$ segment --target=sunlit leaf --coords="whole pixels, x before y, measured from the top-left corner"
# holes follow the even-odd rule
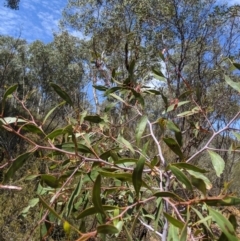
[[[238,91],[239,93],[240,91],[240,83],[232,81],[229,77],[225,75],[225,80],[227,83],[229,85],[234,89]]]
[[[172,165],[169,165],[169,168],[176,177],[178,181],[179,181],[185,185],[187,189],[188,189],[192,190],[192,186],[190,182],[188,177],[179,169],[176,167]]]
[[[208,178],[198,171],[194,171],[189,169],[186,169],[186,170],[190,175],[196,177],[194,178],[202,179],[204,182],[208,191],[209,190],[212,188],[212,185]]]
[[[153,73],[157,75],[158,76],[165,78],[164,74],[159,70],[155,69],[157,68],[152,68]]]
[[[221,156],[215,152],[208,150],[208,152],[211,158],[212,162],[212,164],[216,173],[216,174],[219,178],[221,174],[222,174],[225,167],[225,163]]]
[[[226,236],[228,239],[229,240],[233,241],[237,241],[239,240],[236,235],[235,232],[233,225],[229,222],[229,220],[222,215],[222,214],[215,210],[209,207],[208,206],[209,213],[213,218],[216,223],[217,223],[221,230]]]
[[[139,145],[141,138],[145,130],[147,123],[148,120],[147,116],[142,116],[138,123],[136,130],[136,139],[137,145]]]
[[[119,135],[117,139],[124,147],[126,147],[134,154],[135,151],[134,150],[130,142],[126,140],[123,136]]]

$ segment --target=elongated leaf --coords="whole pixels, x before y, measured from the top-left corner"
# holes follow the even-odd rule
[[[179,181],[185,185],[187,189],[188,189],[192,190],[192,186],[188,178],[181,170],[176,167],[172,165],[169,165],[169,168],[176,177],[178,181]]]
[[[106,91],[107,89],[107,87],[106,86],[98,85],[93,85],[94,88],[100,91]]]
[[[169,137],[170,138],[163,138],[163,140],[172,151],[176,154],[182,159],[184,158],[183,154],[178,144],[174,139]]]
[[[210,234],[211,233],[212,235],[212,232],[207,222],[207,220],[205,220],[202,214],[196,209],[192,207],[194,206],[191,206],[191,208],[197,215],[199,219],[199,220],[203,221],[200,223],[203,223],[205,227],[206,227]]]
[[[62,102],[50,110],[45,117],[43,121],[43,123],[44,125],[46,121],[51,114],[59,107],[65,104],[67,102],[65,101]]]
[[[159,70],[155,69],[157,68],[152,68],[153,73],[157,75],[158,76],[165,78],[164,74]]]
[[[227,83],[229,85],[234,89],[238,91],[240,94],[240,83],[232,81],[229,77],[225,75],[225,80]]]
[[[55,188],[59,187],[59,181],[55,176],[47,174],[42,174],[41,177],[42,181],[48,185],[50,187]]]
[[[142,116],[137,126],[136,131],[136,137],[137,145],[139,145],[143,132],[144,133],[147,123],[148,119],[147,116]]]
[[[240,140],[240,133],[234,132],[232,132],[235,137],[236,137],[239,142]]]
[[[188,223],[186,222],[182,230],[181,231],[180,237],[180,241],[187,241],[187,231]]]
[[[31,124],[27,124],[25,125],[24,125],[22,129],[25,130],[26,130],[32,133],[41,134],[45,135],[41,129],[35,125]]]
[[[153,195],[153,196],[160,197],[166,197],[171,198],[176,201],[183,201],[183,199],[175,194],[171,192],[165,192],[161,191],[163,192],[158,192]]]
[[[53,208],[49,206],[47,202],[39,195],[38,196],[43,206],[51,212],[51,214],[52,214],[57,218],[64,222],[65,221]]]
[[[133,89],[131,89],[131,91],[138,102],[138,104],[139,102],[144,109],[145,103],[144,99],[141,94]]]
[[[206,187],[209,191],[212,187],[212,185],[208,178],[201,173],[199,172],[197,172],[190,170],[187,169],[187,171],[190,175],[195,177],[196,178],[202,179],[206,185]]]
[[[68,216],[70,215],[74,205],[74,202],[79,195],[80,192],[82,187],[83,182],[82,181],[82,175],[76,187],[72,193],[67,203],[66,208],[66,217],[70,217]]]
[[[171,224],[169,226],[169,230],[168,234],[167,241],[179,241],[179,237],[178,235],[179,229],[175,226]]]
[[[118,86],[117,87],[113,87],[105,91],[104,96],[107,96],[119,90],[122,90],[127,88],[120,86],[122,87]]]
[[[115,234],[119,232],[119,231],[115,226],[107,224],[103,224],[105,225],[101,225],[97,227],[97,233],[108,234]]]
[[[28,122],[20,118],[14,117],[3,117],[5,118],[0,118],[0,121],[4,124],[10,124],[21,123],[25,123]]]
[[[65,103],[67,103],[72,106],[73,106],[73,103],[70,97],[61,87],[54,83],[50,83],[50,85],[61,98],[67,102]]]
[[[92,207],[85,209],[75,218],[78,219],[85,218],[87,216],[92,215],[98,213],[97,209],[95,207]],[[119,208],[115,206],[106,205],[102,205],[102,206],[105,211],[109,211],[114,210]]]
[[[5,183],[11,179],[16,171],[22,167],[27,160],[33,153],[32,152],[29,152],[25,153],[19,156],[15,159],[10,167],[4,176],[4,183]]]
[[[119,96],[113,93],[112,93],[109,95],[123,103],[125,103],[125,101]]]
[[[169,222],[170,223],[176,227],[180,229],[182,229],[184,227],[184,223],[183,222],[179,220],[164,212],[164,215]]]
[[[170,165],[176,166],[176,167],[185,169],[190,170],[197,172],[204,173],[209,172],[196,166],[188,163],[182,162],[178,162],[180,163],[174,163]]]
[[[123,136],[119,135],[117,139],[121,144],[123,144],[124,147],[126,147],[134,154],[135,151],[134,150],[130,142],[129,143],[126,139],[125,140]]]
[[[208,152],[211,158],[213,166],[215,170],[217,176],[220,177],[221,173],[222,174],[225,167],[225,163],[223,159],[222,159],[220,155],[212,151],[208,150]]]
[[[140,189],[142,185],[142,175],[145,162],[145,159],[144,158],[140,158],[137,163],[136,166],[133,171],[132,178],[133,185],[136,193],[137,198],[139,198],[139,195]]]
[[[167,120],[167,124],[166,127],[170,130],[174,132],[180,132],[180,130],[178,126],[173,122],[171,120]]]
[[[123,181],[128,181],[132,182],[132,174],[130,173],[123,172],[123,173],[107,172],[103,171],[99,171],[99,174],[105,177],[115,178],[120,180]]]
[[[9,87],[5,92],[3,96],[2,103],[2,116],[4,111],[5,105],[6,99],[7,99],[9,95],[10,95],[14,92],[15,92],[18,86],[18,84],[16,84],[14,85]]]
[[[191,176],[191,182],[193,186],[194,186],[204,194],[204,196],[206,196],[206,192],[207,188],[206,189],[206,184],[203,180],[199,178],[195,178],[194,176]]]
[[[218,225],[223,233],[225,234],[228,239],[228,240],[235,241],[239,241],[235,233],[234,227],[232,225],[229,221],[229,220],[225,218],[222,214],[215,210],[209,207],[208,206],[209,213],[213,218],[214,220]]]
[[[5,101],[9,95],[10,95],[17,90],[18,86],[18,84],[13,84],[15,85],[10,86],[5,92],[3,96],[3,101]]]
[[[97,124],[103,121],[105,121],[98,115],[91,115],[93,116],[88,115],[90,116],[86,116],[85,115],[84,120],[87,121],[94,123],[98,123]]]
[[[92,201],[95,208],[98,212],[103,214],[105,217],[105,212],[102,205],[101,192],[101,175],[98,175],[94,183],[92,194]]]

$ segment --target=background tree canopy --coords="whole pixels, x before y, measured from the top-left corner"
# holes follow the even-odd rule
[[[239,144],[240,140],[239,77],[239,5],[229,7],[212,0],[195,1],[187,0],[158,1],[154,0],[122,1],[69,0],[63,12],[60,32],[55,34],[52,42],[45,44],[38,40],[29,44],[25,40],[0,35],[0,91],[1,101],[0,124],[0,168],[1,174],[0,193],[1,197],[0,234],[1,240],[88,240],[220,240],[239,240],[240,214],[236,205],[240,205],[239,174]],[[16,10],[19,1],[8,1],[8,6]],[[70,34],[72,30],[80,32],[84,38],[80,39]]]

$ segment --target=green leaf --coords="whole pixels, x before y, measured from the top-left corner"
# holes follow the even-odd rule
[[[171,198],[176,201],[183,201],[183,199],[175,194],[171,192],[167,192],[161,191],[160,192],[154,193],[153,197],[154,196],[159,197],[164,197]]]
[[[131,144],[130,145],[130,141],[129,143],[126,139],[125,140],[123,136],[119,135],[117,139],[124,147],[127,147],[134,155],[135,152]]]
[[[207,219],[204,219],[203,214],[202,216],[201,212],[200,212],[196,209],[192,207],[194,206],[191,206],[191,208],[197,215],[199,219],[199,221],[197,223],[201,221],[201,223],[203,223],[205,227],[206,227],[210,234],[211,233],[212,235],[212,232],[207,222]]]
[[[102,205],[101,192],[101,175],[98,175],[94,183],[92,194],[92,201],[95,208],[98,212],[103,214],[105,217],[105,212]]]
[[[201,179],[200,178],[196,178],[193,176],[191,176],[191,182],[193,186],[194,186],[204,194],[205,197],[206,195],[206,186],[205,182]]]
[[[204,173],[205,173],[209,172],[203,169],[200,169],[200,168],[194,165],[188,163],[182,162],[178,162],[180,163],[174,163],[170,165],[176,166],[176,167],[185,169],[190,170],[197,172]]]
[[[70,105],[73,106],[73,103],[70,97],[69,96],[61,87],[54,83],[50,83],[50,85],[58,95]]]
[[[231,63],[239,70],[240,70],[240,64],[235,62]]]
[[[165,78],[165,77],[161,71],[159,70],[155,70],[157,69],[153,67],[152,69],[153,73],[157,75],[158,76]]]
[[[232,132],[235,137],[236,137],[239,142],[240,140],[240,133],[234,132]]]
[[[177,115],[177,117],[183,117],[190,116],[196,113],[192,112],[193,111],[186,111],[184,112],[183,112]]]
[[[119,96],[113,93],[109,95],[123,103],[125,103],[125,101]]]
[[[136,140],[138,146],[139,144],[143,133],[144,133],[147,123],[148,119],[147,116],[142,116],[136,128]]]
[[[42,174],[41,177],[42,181],[48,185],[50,187],[55,188],[59,187],[59,181],[55,176],[46,174]]]
[[[108,234],[115,234],[119,232],[119,231],[115,226],[107,224],[103,224],[105,225],[101,225],[97,227],[97,233]]]
[[[133,185],[136,192],[137,199],[138,197],[139,199],[139,195],[140,189],[142,185],[142,175],[145,162],[145,159],[144,158],[140,158],[137,163],[136,166],[133,171],[132,178]]]
[[[181,231],[180,237],[180,241],[187,241],[187,231],[188,223],[186,222],[182,230]]]
[[[46,121],[51,114],[59,107],[65,104],[67,102],[65,101],[62,102],[50,110],[45,117],[43,121],[43,123],[44,125]]]
[[[70,234],[71,228],[70,224],[66,221],[64,221],[63,226],[64,231],[67,236],[71,235]]]
[[[171,224],[169,226],[169,230],[168,234],[167,241],[179,241],[179,237],[178,235],[179,229],[175,226]]]
[[[84,120],[87,121],[94,123],[98,123],[97,124],[103,121],[105,121],[98,115],[93,115],[91,116],[86,116],[85,115]]]
[[[239,241],[239,240],[236,235],[235,232],[233,225],[220,213],[217,211],[209,207],[208,206],[209,213],[212,217],[216,223],[217,223],[221,230],[226,236],[229,239],[227,240],[235,241]]]
[[[239,93],[240,91],[240,83],[235,82],[231,80],[228,76],[225,75],[225,80],[227,83],[229,85],[234,89],[238,91]]]
[[[131,91],[133,94],[135,98],[136,98],[143,108],[144,108],[145,103],[144,100],[144,99],[141,94],[133,89],[131,89]]]
[[[221,156],[216,153],[212,151],[208,150],[208,152],[211,158],[213,166],[215,170],[217,176],[220,177],[221,173],[222,174],[225,167],[225,163],[223,159],[222,160]]]
[[[176,154],[182,159],[184,159],[183,153],[182,152],[178,144],[174,139],[169,137],[170,138],[163,138],[163,140],[172,151]]]
[[[82,188],[82,183],[83,185],[82,179],[82,175],[80,179],[81,180],[79,180],[77,185],[73,192],[72,193],[67,203],[66,208],[66,217],[69,217],[70,213],[71,214],[74,204],[74,202],[79,195]]]
[[[169,168],[176,177],[178,181],[179,181],[185,185],[187,189],[192,190],[192,186],[190,182],[188,177],[179,169],[176,167],[172,165],[169,165]]]
[[[10,86],[5,92],[3,96],[3,99],[1,100],[5,101],[9,95],[10,95],[17,90],[18,86],[18,84],[13,84],[15,85]]]
[[[106,90],[104,94],[104,96],[107,96],[119,90],[122,90],[127,88],[125,87],[115,86],[117,87],[113,87],[111,88]]]
[[[10,95],[14,92],[15,92],[18,87],[18,84],[16,84],[14,85],[9,87],[5,92],[3,96],[2,103],[2,116],[4,111],[5,106],[5,102],[9,95]]]
[[[76,218],[77,219],[86,218],[84,217],[88,216],[98,213],[98,210],[94,207],[89,207],[91,208],[87,208],[82,211]],[[117,208],[119,207],[107,205],[102,205],[103,209],[106,211],[111,211],[116,209]]]
[[[118,179],[122,181],[128,181],[132,182],[132,175],[131,173],[127,173],[125,172],[121,173],[111,172],[99,171],[99,174],[105,177],[114,178]]]
[[[5,183],[11,179],[16,171],[22,167],[30,156],[34,153],[31,152],[27,152],[17,157],[12,163],[12,164],[6,173],[5,172],[4,179],[4,183]]]
[[[51,212],[51,214],[52,214],[57,218],[64,222],[65,221],[53,208],[49,206],[45,200],[39,195],[38,196],[43,206]]]
[[[22,129],[25,130],[26,130],[32,133],[41,134],[45,135],[41,129],[35,125],[31,124],[27,124],[25,125],[24,125]]]
[[[167,120],[167,122],[166,127],[170,130],[174,132],[180,132],[180,130],[178,126],[173,122],[171,120]]]
[[[94,88],[100,91],[106,91],[108,88],[106,86],[98,85],[93,85]]]
[[[206,189],[209,190],[212,188],[212,185],[208,178],[201,173],[197,171],[198,172],[193,171],[189,169],[186,169],[186,170],[190,175],[196,177],[194,178],[202,179],[204,182],[206,186]]]
[[[176,227],[180,229],[182,229],[184,227],[184,223],[183,222],[179,220],[164,212],[163,213],[164,215],[168,221],[170,223]]]
[[[21,215],[24,217],[26,217],[28,212],[30,208],[36,206],[39,202],[39,198],[35,198],[31,199],[28,203],[28,206],[23,209],[20,214]]]

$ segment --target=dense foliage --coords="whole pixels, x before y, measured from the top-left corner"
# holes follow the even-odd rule
[[[1,98],[0,135],[1,158],[0,163],[2,178],[0,186],[2,199],[0,223],[0,240],[50,240],[150,240],[220,240],[239,240],[238,213],[233,207],[240,204],[239,173],[240,112],[239,107],[239,54],[236,48],[239,42],[238,30],[239,24],[239,6],[227,7],[211,0],[197,1],[186,0],[178,1],[131,1],[81,1],[69,0],[63,14],[61,34],[55,34],[53,42],[45,44],[39,41],[28,44],[24,40],[1,36],[0,41]],[[73,28],[84,34],[87,40],[79,40],[67,32]]]

